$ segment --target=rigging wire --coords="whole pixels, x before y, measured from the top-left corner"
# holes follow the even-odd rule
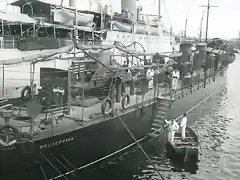
[[[146,152],[144,150],[137,140],[131,132],[127,126],[115,110],[114,112],[115,114],[121,122],[132,138],[137,145],[143,153],[148,160],[149,160],[153,167],[156,171],[159,176],[160,176],[162,180],[166,180],[165,179],[161,174],[157,168],[154,163],[150,158]]]

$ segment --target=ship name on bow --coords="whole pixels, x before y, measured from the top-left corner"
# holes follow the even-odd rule
[[[40,146],[40,149],[50,148],[56,146],[66,143],[73,141],[74,139],[75,138],[72,137],[68,138],[61,140],[53,142],[48,144],[44,144]]]

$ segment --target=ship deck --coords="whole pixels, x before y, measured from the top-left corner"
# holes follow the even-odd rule
[[[53,122],[47,125],[45,129],[41,129],[39,126],[41,119],[44,119],[46,115],[45,113],[40,113],[33,121],[33,130],[35,135],[34,138],[36,139],[40,139],[57,135],[72,131],[88,126],[105,121],[114,116],[110,115],[107,116],[102,114],[101,109],[101,102],[96,103],[90,106],[86,107],[71,105],[71,111],[70,115],[65,115],[58,124],[55,119]],[[134,95],[130,96],[130,103],[127,109],[123,109],[120,102],[114,104],[114,108],[119,115],[133,111],[138,107],[146,106],[153,103],[156,97],[156,93],[154,99],[154,89],[150,89],[144,96],[144,100],[142,102],[142,95]],[[29,121],[24,121],[11,119],[10,124],[18,128],[21,133],[26,133],[30,134],[30,130],[31,122]],[[158,97],[163,96],[170,99],[169,95],[168,88],[159,88],[159,92]],[[182,83],[179,79],[177,87],[177,92],[182,89]],[[28,116],[26,109],[21,111],[21,116]],[[5,124],[4,119],[0,117],[0,123],[1,125]],[[129,94],[130,90],[129,88],[126,88],[126,93]],[[14,115],[18,113],[18,111],[14,111]]]

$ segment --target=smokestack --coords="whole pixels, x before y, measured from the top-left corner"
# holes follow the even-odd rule
[[[207,44],[205,43],[200,43],[196,45],[196,49],[199,51],[198,55],[197,64],[196,62],[197,67],[196,68],[197,70],[201,70],[202,63],[203,65],[206,61],[206,54]]]

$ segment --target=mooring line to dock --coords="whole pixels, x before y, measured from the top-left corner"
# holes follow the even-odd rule
[[[61,176],[62,174],[62,178],[63,177],[67,180],[69,179],[64,175],[67,173],[63,174],[49,161],[40,151],[41,156],[55,169]],[[71,172],[70,171],[70,173],[71,173]]]
[[[217,88],[205,98],[193,107],[187,111],[185,112],[188,113],[195,109],[207,100],[213,95],[217,92],[219,92],[217,91],[225,85],[221,85]],[[177,121],[178,120],[182,117],[184,116],[182,115],[180,115],[180,116],[174,119],[175,120]]]
[[[78,169],[72,165],[63,155],[62,153],[61,156],[74,170]]]
[[[132,143],[127,146],[126,146],[119,150],[112,153],[97,160],[87,164],[78,168],[74,168],[76,169],[71,171],[70,172],[61,174],[55,177],[49,179],[49,180],[53,180],[61,178],[66,175],[70,173],[72,173],[88,167],[92,165],[107,159],[108,158],[109,158],[129,148],[135,145],[137,143],[135,142]],[[138,143],[143,141],[147,139],[148,137],[146,136],[137,141]],[[61,156],[67,161],[63,156],[63,155]]]
[[[133,139],[137,145],[143,153],[145,156],[150,162],[156,171],[159,176],[160,176],[162,180],[166,180],[165,179],[161,174],[157,168],[154,164],[154,163],[150,158],[147,153],[143,150],[142,146],[139,144],[137,140],[126,125],[121,118],[117,113],[116,111],[115,113],[116,115],[123,125]]]
[[[57,162],[59,163],[69,172],[76,178],[77,176],[72,172],[71,171],[68,167],[61,162],[58,158],[54,157]]]
[[[39,165],[41,171],[43,175],[45,180],[48,180],[46,175],[43,169],[43,168],[39,162],[37,162]]]

